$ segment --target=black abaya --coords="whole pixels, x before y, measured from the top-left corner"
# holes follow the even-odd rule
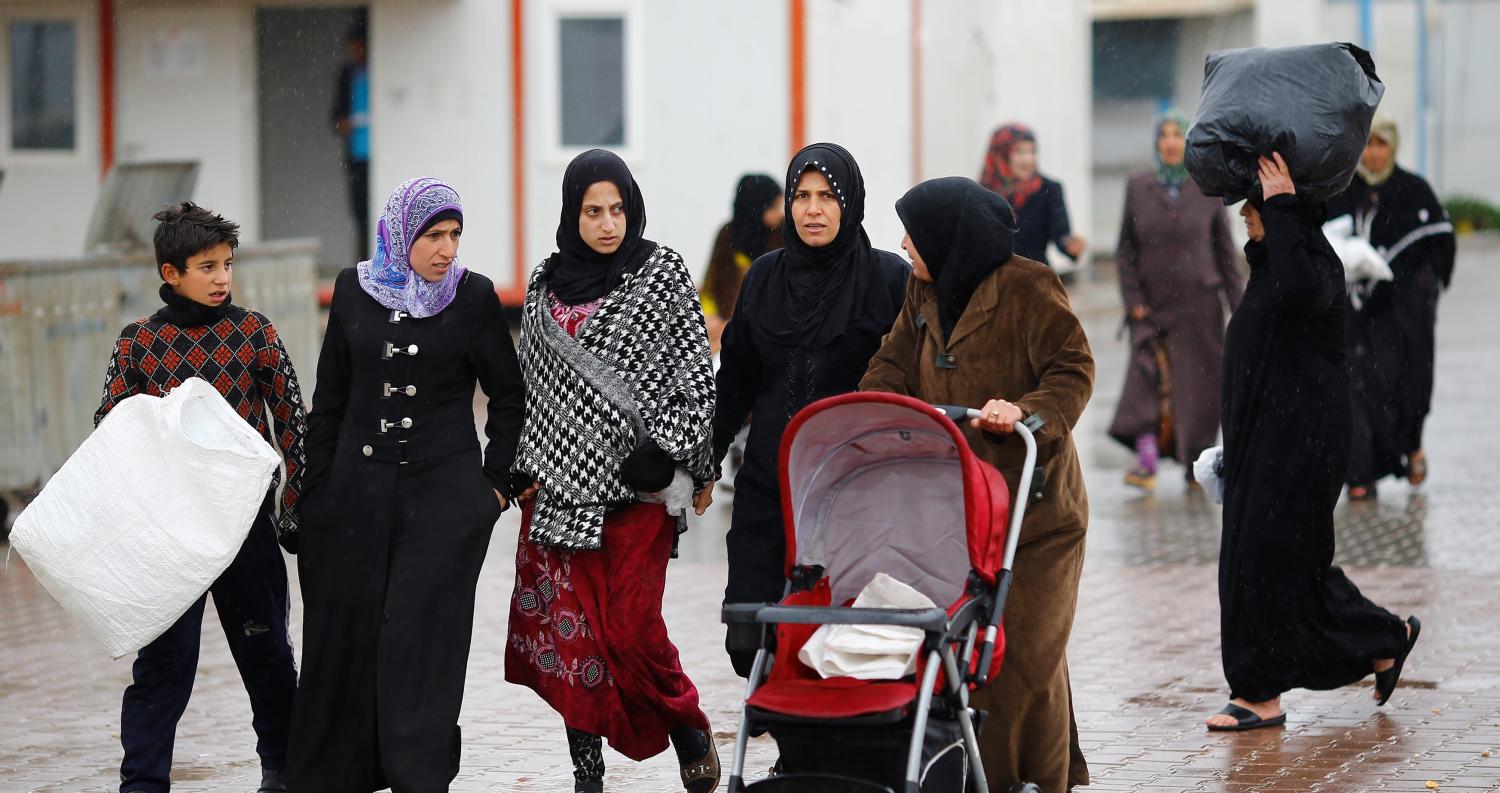
[[[1353,215],[1357,232],[1388,257],[1395,280],[1352,284],[1348,326],[1349,360],[1354,416],[1349,484],[1368,485],[1388,475],[1407,475],[1405,456],[1421,448],[1423,427],[1430,407],[1433,386],[1436,311],[1439,294],[1451,278],[1455,255],[1455,236],[1443,208],[1423,178],[1397,168],[1377,187],[1357,175],[1347,191],[1330,202],[1330,216]]]
[[[805,406],[824,397],[855,391],[869,363],[902,308],[911,267],[893,253],[873,249],[868,266],[868,289],[863,307],[829,345],[811,349],[775,341],[757,330],[748,317],[777,307],[747,304],[759,291],[754,281],[767,276],[780,250],[765,255],[750,269],[733,316],[724,331],[714,428],[715,457],[719,460],[748,417],[750,425],[744,463],[735,477],[734,507],[727,541],[729,573],[724,602],[778,602],[783,594],[785,545],[777,462],[782,434],[790,419]],[[737,673],[748,676],[754,653],[730,653]]]
[[[512,466],[524,411],[523,383],[512,341],[492,281],[473,271],[465,273],[451,304],[434,316],[418,319],[386,309],[362,289],[353,267],[337,278],[309,424],[299,575],[305,608],[301,675],[295,702],[287,772],[291,793],[365,793],[390,787],[397,793],[445,792],[460,767],[460,713],[471,640],[477,580],[501,506],[495,492],[513,495]],[[473,406],[476,383],[488,397],[484,450],[475,433]]]
[[[1227,329],[1222,405],[1225,497],[1219,575],[1223,663],[1232,696],[1261,703],[1293,688],[1330,689],[1350,684],[1372,673],[1372,659],[1397,657],[1405,647],[1405,627],[1399,618],[1367,600],[1333,562],[1334,549],[1333,513],[1347,468],[1350,445],[1350,392],[1345,360],[1345,297],[1342,265],[1320,230],[1321,213],[1287,195],[1268,200],[1261,212],[1266,238],[1245,248],[1252,269],[1246,292]]]

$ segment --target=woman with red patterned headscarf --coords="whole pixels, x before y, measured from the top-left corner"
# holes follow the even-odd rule
[[[1014,253],[1047,264],[1047,248],[1050,243],[1076,262],[1087,244],[1083,238],[1072,233],[1061,184],[1040,174],[1037,167],[1037,146],[1035,132],[1021,123],[1009,123],[998,128],[993,134],[979,181],[983,186],[1005,198],[1015,210],[1020,230],[1016,233]]]

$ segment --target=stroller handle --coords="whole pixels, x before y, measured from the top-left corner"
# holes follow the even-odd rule
[[[1025,511],[1030,501],[1031,487],[1037,460],[1037,449],[1034,433],[1046,423],[1040,416],[1034,414],[1013,425],[1014,432],[1021,437],[1026,449],[1025,459],[1016,491],[1016,498],[1012,499],[1012,512],[993,610],[985,626],[978,666],[974,678],[979,687],[987,684],[1000,624],[1013,574],[1012,569]],[[981,418],[980,410],[960,406],[934,405],[933,407],[955,422]]]
[[[1013,425],[1015,433],[1020,436],[1026,448],[1026,455],[1012,507],[1012,511],[1002,568],[1009,571],[1012,567],[1024,514],[1030,500],[1031,486],[1035,470],[1037,453],[1034,433],[1046,423],[1039,415],[1034,414]],[[981,410],[960,406],[933,404],[933,408],[941,412],[956,424],[962,421],[982,418]]]

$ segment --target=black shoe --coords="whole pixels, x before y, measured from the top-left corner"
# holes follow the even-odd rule
[[[722,775],[718,753],[711,732],[695,731],[700,744],[707,745],[701,756],[690,761],[685,761],[679,751],[680,775],[684,789],[689,793],[712,793],[718,786]]]
[[[257,793],[286,793],[287,789],[284,771],[270,770],[263,770],[262,779]]]
[[[1377,691],[1379,695],[1377,706],[1383,706],[1393,694],[1399,682],[1406,660],[1419,637],[1421,630],[1421,621],[1415,616],[1410,616],[1406,622],[1409,627],[1409,633],[1403,652],[1394,659],[1393,666],[1385,671],[1376,673],[1375,678]]]
[[[603,793],[603,784],[601,780],[575,781],[574,793]]]

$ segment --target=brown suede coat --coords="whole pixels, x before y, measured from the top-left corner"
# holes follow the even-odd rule
[[[947,341],[942,338],[934,287],[914,278],[909,282],[905,306],[861,383],[861,389],[907,394],[932,403],[980,407],[994,397],[1016,403],[1026,415],[1039,415],[1047,422],[1037,434],[1040,465],[1045,477],[1043,497],[1028,504],[1014,566],[1015,580],[1005,612],[1006,658],[999,678],[973,700],[990,715],[979,740],[991,791],[1006,791],[1018,780],[1036,783],[1049,793],[1088,783],[1087,767],[1078,746],[1065,653],[1075,611],[1088,511],[1085,486],[1071,433],[1093,391],[1094,364],[1088,341],[1058,277],[1048,266],[1015,256],[980,285]],[[1025,454],[1019,439],[982,432],[962,427],[975,453],[1002,472],[1014,493]]]

